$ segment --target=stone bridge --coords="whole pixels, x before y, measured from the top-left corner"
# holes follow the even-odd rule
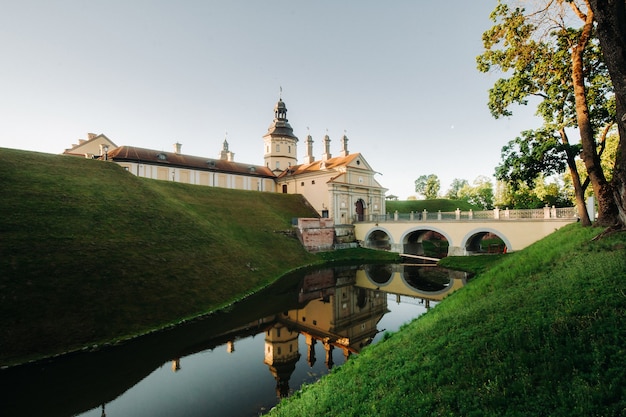
[[[447,255],[461,256],[485,251],[480,242],[486,237],[497,237],[503,242],[503,247],[499,250],[508,252],[520,250],[541,239],[565,225],[578,221],[576,208],[564,208],[544,207],[543,209],[523,210],[494,209],[489,211],[447,212],[442,213],[416,212],[405,214],[396,213],[384,216],[371,216],[363,221],[355,221],[355,238],[365,247],[417,255],[423,255],[422,242],[434,237],[447,240]]]

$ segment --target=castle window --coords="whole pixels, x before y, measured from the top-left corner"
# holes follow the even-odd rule
[[[160,160],[166,160],[167,158],[167,156],[163,153],[159,153],[158,155],[157,153],[157,158]]]
[[[311,183],[312,184],[314,185],[315,184],[315,180],[312,180]]]
[[[280,162],[278,161],[276,161],[276,169],[280,169]]]
[[[276,152],[279,152],[280,150],[280,145],[278,144],[276,144]]]
[[[291,154],[291,146],[288,146],[288,153]]]
[[[304,182],[301,182],[301,186],[304,186]]]

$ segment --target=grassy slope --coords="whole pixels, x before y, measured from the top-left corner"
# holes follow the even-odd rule
[[[297,240],[280,232],[290,229],[291,218],[315,215],[300,196],[228,190],[141,179],[128,174],[117,165],[76,158],[0,149],[0,188],[3,192],[0,211],[0,364],[26,357],[35,357],[134,334],[216,308],[265,285],[289,270],[320,259],[304,251]]]
[[[453,212],[458,208],[463,211],[474,210],[481,210],[480,208],[465,201],[444,199],[434,199],[430,200],[415,200],[393,201],[386,201],[386,211],[393,214],[396,210],[400,213],[421,212],[425,209],[429,212],[436,212],[440,210],[443,212]]]
[[[510,254],[489,267],[462,290],[453,294],[435,308],[378,344],[372,346],[327,377],[298,393],[274,410],[273,416],[314,415],[355,416],[429,416],[433,415],[502,416],[550,415],[555,416],[626,415],[626,280],[626,234],[616,234],[599,241],[590,241],[599,230],[572,225],[558,231],[521,252]]]

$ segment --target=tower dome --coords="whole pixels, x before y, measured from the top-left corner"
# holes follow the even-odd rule
[[[263,136],[265,148],[264,159],[266,166],[274,171],[282,171],[297,164],[297,146],[298,138],[294,135],[293,130],[288,122],[287,115],[287,107],[280,97],[274,108],[274,118],[268,129],[268,132]]]

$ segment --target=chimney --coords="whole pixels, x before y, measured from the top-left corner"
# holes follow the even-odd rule
[[[177,142],[177,143],[174,144],[174,153],[178,155],[181,154],[181,150],[182,144],[181,144]]]
[[[306,154],[304,158],[304,163],[309,164],[313,162],[314,162],[313,149],[313,140],[310,134],[308,134],[305,140],[306,152]]]
[[[322,160],[325,161],[332,158],[332,156],[330,152],[330,141],[331,141],[327,133],[324,138],[324,152],[322,156]]]
[[[88,140],[89,140],[93,139],[98,136],[97,134],[93,133],[89,133],[87,134]]]
[[[342,149],[340,155],[344,157],[348,155],[349,154],[348,147],[348,140],[345,130],[342,139]]]

